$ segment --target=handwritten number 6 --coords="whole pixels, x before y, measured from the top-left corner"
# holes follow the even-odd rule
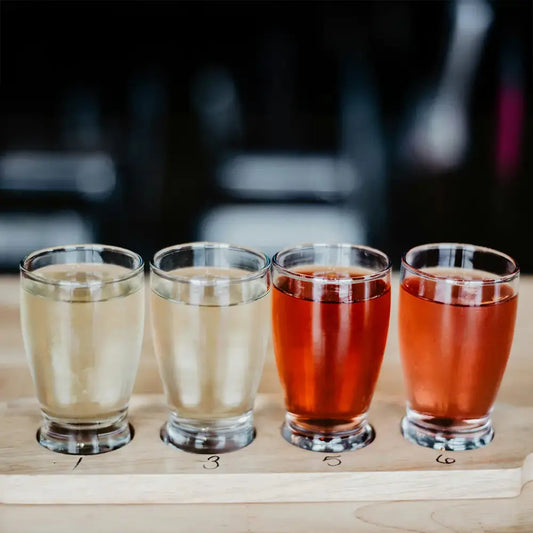
[[[436,462],[447,465],[455,463],[455,459],[451,457],[447,457],[443,459],[440,458],[442,458],[442,454],[441,454],[436,458]]]
[[[217,455],[213,455],[208,457],[206,462],[203,464],[203,468],[206,469],[211,470],[216,469],[220,466],[219,462],[221,457]]]
[[[334,455],[336,456],[327,456],[323,458],[323,462],[326,462],[327,465],[331,467],[339,466],[342,462],[340,458],[342,456],[338,455]]]

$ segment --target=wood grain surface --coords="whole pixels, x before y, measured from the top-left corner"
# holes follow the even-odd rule
[[[262,394],[257,398],[255,414],[257,437],[250,446],[232,453],[208,456],[181,452],[160,442],[159,429],[167,414],[163,396],[137,396],[132,399],[130,420],[135,429],[135,437],[131,443],[111,453],[80,458],[50,452],[37,444],[35,434],[40,420],[36,401],[13,400],[0,407],[2,425],[13,429],[0,434],[0,503],[71,504],[95,503],[239,503],[388,500],[515,497],[519,495],[524,484],[533,480],[533,426],[524,427],[524,420],[533,418],[533,408],[517,407],[499,404],[493,413],[498,436],[490,445],[480,450],[456,453],[445,453],[420,447],[405,441],[398,430],[403,404],[375,397],[370,417],[377,434],[376,441],[362,450],[340,454],[303,451],[280,439],[279,429],[284,411],[278,394]]]
[[[532,443],[530,431],[533,424],[533,330],[533,277],[523,277],[521,281],[517,324],[511,358],[501,387],[495,412],[496,440],[483,450],[452,454],[464,467],[454,463],[449,471],[469,470],[468,454],[485,464],[482,470],[494,473],[500,444],[507,450],[499,459],[511,473],[504,498],[495,498],[494,479],[479,480],[477,493],[465,497],[457,486],[451,493],[443,490],[437,498],[434,494],[438,486],[432,481],[423,489],[401,501],[386,487],[375,492],[372,482],[365,481],[362,488],[356,487],[350,497],[353,501],[327,502],[328,497],[318,497],[315,503],[213,503],[170,505],[108,505],[64,505],[0,505],[0,532],[71,531],[75,522],[79,531],[188,531],[316,531],[331,527],[338,531],[464,531],[533,532],[533,482],[529,481],[533,467],[530,462],[520,471],[521,481],[515,476],[520,463],[508,453],[510,449],[531,450]],[[20,416],[23,412],[28,426],[39,424],[33,388],[24,355],[18,317],[18,278],[3,276],[0,280],[0,399],[4,416]],[[349,466],[349,475],[366,472],[364,455],[379,447],[384,466],[397,450],[413,448],[424,461],[424,471],[440,474],[440,464],[433,465],[435,452],[406,443],[394,432],[390,448],[381,428],[381,405],[391,417],[400,416],[404,399],[397,343],[396,316],[396,291],[394,291],[390,333],[386,354],[371,413],[372,421],[378,431],[377,440],[366,449],[342,454],[343,466]],[[223,466],[227,469],[239,454],[251,454],[261,441],[261,433],[270,431],[280,447],[286,446],[298,455],[296,472],[280,468],[278,473],[312,474],[317,467],[319,475],[332,474],[324,463],[316,467],[312,457],[325,455],[293,449],[279,437],[279,426],[269,422],[249,448],[223,456],[224,463],[217,472],[199,473],[199,481],[221,475]],[[280,388],[271,352],[266,364],[260,391],[273,394],[261,395],[256,414],[258,426],[263,416],[276,418],[281,411]],[[135,389],[136,395],[159,394],[162,390],[153,353],[150,328],[146,327],[143,354]],[[141,423],[143,406],[165,416],[159,396],[138,396],[132,402],[132,422],[137,426]],[[181,457],[195,457],[164,446],[151,436],[149,442],[159,450],[155,463],[164,464],[161,458],[170,453],[170,471]],[[69,469],[74,458],[52,454],[35,444],[33,462],[42,454],[60,458],[60,468]],[[89,477],[90,461],[107,456],[84,458],[72,476]],[[119,461],[111,456],[129,450],[131,454],[140,441],[138,433],[133,442],[121,450],[108,454],[110,464]],[[524,419],[517,425],[523,429],[508,435],[503,430],[515,417]],[[1,443],[5,442],[6,429],[12,427],[14,432],[21,430],[23,425],[7,425],[4,420]],[[14,470],[29,466],[22,457],[9,463]],[[0,449],[3,458],[17,449],[12,443]],[[35,493],[43,493],[45,488],[34,478]],[[517,496],[516,482],[526,482]],[[254,481],[247,485],[249,493],[254,491]],[[329,485],[321,486],[323,493],[329,493]],[[161,422],[150,415],[155,427]],[[308,484],[301,481],[302,490]],[[405,462],[405,471],[411,471]]]

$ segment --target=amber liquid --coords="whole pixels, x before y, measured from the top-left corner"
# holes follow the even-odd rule
[[[283,388],[288,412],[297,417],[300,423],[322,428],[327,431],[349,424],[368,410],[381,365],[387,337],[390,309],[390,284],[382,279],[366,282],[340,284],[328,283],[314,284],[309,281],[280,276],[272,295],[273,339],[278,369]],[[339,267],[306,266],[296,270],[301,273],[328,278],[332,280],[358,278],[370,272]]]
[[[459,285],[416,277],[412,277],[403,281],[400,292],[399,335],[401,353],[409,406],[417,412],[452,421],[480,418],[488,414],[494,402],[507,363],[512,341],[518,299],[508,284],[481,286]],[[433,274],[450,276],[456,279],[486,279],[487,273],[463,269],[443,270],[431,269]]]

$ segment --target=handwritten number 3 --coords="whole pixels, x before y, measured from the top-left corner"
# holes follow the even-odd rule
[[[443,459],[440,458],[442,458],[442,454],[441,454],[436,458],[436,462],[447,465],[455,463],[455,459],[450,457],[447,457]]]
[[[208,457],[206,462],[203,464],[203,468],[206,469],[213,470],[211,469],[216,469],[220,466],[219,462],[221,457],[217,455],[213,455]]]
[[[339,466],[342,462],[340,458],[341,456],[339,455],[335,455],[337,456],[327,456],[323,458],[323,462],[326,462],[327,465],[331,467]]]

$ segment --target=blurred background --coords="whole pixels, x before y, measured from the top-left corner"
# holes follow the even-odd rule
[[[494,247],[513,255],[525,272],[533,272],[533,172],[532,1],[510,0],[299,2],[16,1],[2,0],[1,15],[0,271],[15,271],[21,256],[32,250],[55,244],[98,242],[121,245],[139,252],[148,260],[160,247],[193,240],[218,240],[257,247],[270,254],[284,246],[311,241],[360,243],[380,247],[398,262],[401,253],[412,245],[437,241],[470,242]]]

